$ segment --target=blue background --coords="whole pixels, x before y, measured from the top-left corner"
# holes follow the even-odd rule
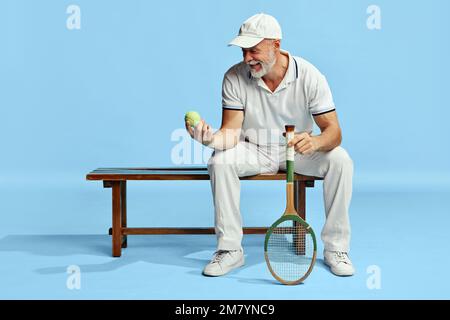
[[[449,222],[447,203],[450,187],[448,119],[450,115],[448,99],[450,4],[447,0],[419,1],[305,1],[205,1],[38,1],[2,0],[0,4],[0,135],[1,139],[0,176],[2,222],[0,226],[0,253],[8,264],[2,265],[0,297],[45,297],[82,298],[99,297],[169,298],[158,285],[152,291],[145,287],[125,292],[119,288],[81,290],[77,295],[64,288],[65,271],[60,265],[87,264],[86,259],[99,259],[112,268],[99,267],[91,281],[107,281],[108,277],[123,277],[125,287],[131,273],[145,276],[159,268],[152,259],[138,258],[150,254],[152,237],[136,237],[136,252],[131,241],[126,253],[135,260],[110,260],[110,239],[103,235],[110,224],[110,191],[101,189],[100,183],[84,181],[86,173],[98,167],[172,165],[171,152],[177,142],[170,139],[174,130],[183,128],[183,115],[187,110],[196,109],[217,129],[221,120],[221,83],[224,72],[241,59],[241,50],[225,46],[236,34],[242,21],[255,13],[264,12],[276,16],[283,29],[282,48],[310,61],[326,75],[333,93],[344,137],[343,144],[355,162],[354,194],[351,212],[353,231],[353,251],[359,275],[346,282],[334,279],[324,268],[307,297],[326,298],[340,297],[340,291],[325,291],[333,280],[346,285],[346,292],[341,297],[387,298],[430,297],[449,297],[449,291],[437,284],[425,283],[415,291],[410,291],[405,273],[412,277],[418,270],[410,270],[417,246],[429,250],[429,242],[441,245],[435,249],[436,259],[449,259],[447,244],[450,240],[443,226]],[[208,182],[189,183],[181,182],[162,183],[146,182],[129,185],[130,226],[212,226],[214,217]],[[282,212],[284,199],[282,182],[242,183],[242,208],[245,225],[267,225]],[[379,291],[377,296],[365,287],[366,266],[382,264],[386,278],[396,282],[402,274],[406,279],[392,290]],[[181,281],[199,283],[206,280],[196,276],[214,249],[214,237],[194,240],[196,251],[211,250],[201,254],[197,264],[180,265],[188,269],[187,276],[179,269]],[[308,193],[308,212],[312,212],[310,219],[318,234],[323,222],[323,208],[320,183]],[[381,7],[382,30],[368,30],[366,8],[372,4]],[[81,30],[68,30],[66,9],[71,3],[81,7]],[[251,271],[248,280],[238,282],[248,297],[261,297],[252,284]],[[182,257],[169,246],[165,252],[173,257],[164,266],[172,267]],[[225,291],[213,297],[230,298],[226,289],[231,277],[218,280]],[[261,260],[254,261],[262,277],[270,279]],[[190,295],[187,288],[179,291],[180,297],[205,298],[200,294]],[[400,262],[395,252],[405,250],[412,256]],[[166,203],[170,193],[179,199],[168,209]],[[100,244],[89,252],[90,241]],[[424,229],[421,218],[432,228]],[[435,281],[440,278],[439,272],[434,271]],[[56,235],[79,235],[71,238]]]

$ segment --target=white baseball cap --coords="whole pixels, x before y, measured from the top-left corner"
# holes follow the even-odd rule
[[[233,45],[238,46],[242,48],[250,48],[256,45],[265,39],[282,39],[282,33],[281,28],[277,20],[272,16],[262,13],[253,16],[246,20],[242,25],[239,31],[239,35],[228,44],[229,46]]]

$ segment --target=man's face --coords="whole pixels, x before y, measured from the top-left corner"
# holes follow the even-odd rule
[[[267,74],[272,68],[275,64],[276,60],[274,42],[273,40],[267,40],[265,39],[255,46],[251,48],[246,49],[242,49],[243,53],[244,62],[249,66],[251,74],[254,78],[260,78]]]

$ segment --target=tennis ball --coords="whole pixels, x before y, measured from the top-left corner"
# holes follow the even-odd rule
[[[200,122],[201,118],[199,113],[195,111],[190,111],[185,114],[185,121],[186,121],[191,125],[189,126],[194,127]]]

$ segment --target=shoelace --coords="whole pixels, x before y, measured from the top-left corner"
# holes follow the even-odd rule
[[[215,255],[212,260],[211,263],[220,263],[223,259],[228,252],[229,254],[229,251],[223,250],[219,250],[215,252]]]
[[[347,259],[347,254],[343,252],[336,252],[335,254],[335,258],[338,263],[341,262],[348,264],[349,264],[348,257]]]

